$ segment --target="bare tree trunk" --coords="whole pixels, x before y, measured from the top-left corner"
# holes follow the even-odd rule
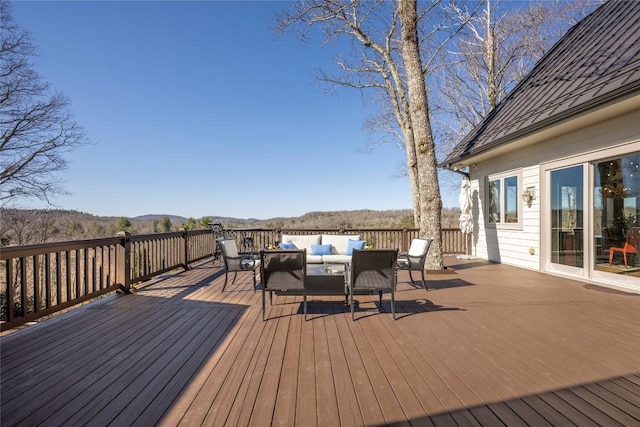
[[[420,227],[421,216],[419,183],[418,162],[412,126],[402,126],[402,131],[404,135],[404,139],[407,161],[407,168],[411,190],[414,219],[414,223],[416,227]]]
[[[497,99],[498,95],[497,90],[496,61],[495,57],[496,53],[495,40],[494,42],[493,24],[491,14],[491,1],[487,0],[487,8],[486,27],[487,34],[485,51],[487,55],[488,69],[488,88],[487,95],[489,106],[489,110],[493,110],[497,103]]]
[[[419,200],[420,218],[419,228],[421,236],[434,239],[427,263],[427,269],[443,269],[440,228],[442,204],[438,182],[435,146],[431,130],[426,87],[422,67],[417,24],[418,20],[416,0],[398,0],[398,4],[401,27],[401,37],[402,55],[405,67],[410,108],[411,125],[416,155],[417,176]]]
[[[415,226],[420,229],[420,235],[434,240],[427,265],[431,269],[443,269],[441,237],[441,205],[434,140],[432,136],[425,82],[426,71],[421,57],[420,46],[430,45],[425,41],[442,35],[446,40],[451,36],[446,29],[447,17],[439,15],[439,0],[429,4],[420,16],[437,30],[424,34],[425,40],[419,41],[417,0],[409,1],[399,0],[395,3],[378,0],[371,1],[357,0],[338,2],[327,0],[306,0],[293,3],[292,11],[281,15],[278,20],[280,32],[294,24],[298,26],[302,38],[314,26],[318,26],[331,41],[347,36],[362,45],[363,49],[353,49],[337,57],[338,72],[329,74],[321,71],[321,80],[329,83],[362,90],[369,89],[382,92],[389,111],[393,113],[406,150],[407,172],[411,187]],[[440,38],[427,49],[430,61],[434,59],[444,44]],[[389,119],[381,114],[383,124]]]

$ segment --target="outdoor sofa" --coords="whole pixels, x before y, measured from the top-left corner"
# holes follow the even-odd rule
[[[351,261],[351,256],[353,249],[363,249],[365,245],[365,241],[360,239],[360,235],[334,235],[328,234],[296,235],[282,234],[280,244],[280,248],[285,250],[302,249],[306,249],[307,254],[306,259],[306,264],[343,264]]]

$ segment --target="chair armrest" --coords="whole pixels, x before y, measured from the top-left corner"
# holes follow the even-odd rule
[[[396,265],[398,269],[407,269],[411,268],[412,263],[410,258],[408,254],[406,253],[402,253],[400,254],[399,254],[396,260]]]
[[[236,265],[242,270],[250,271],[255,269],[260,264],[258,260],[253,256],[249,254],[245,253],[246,254],[240,254],[236,257],[227,257],[227,262],[231,265]]]

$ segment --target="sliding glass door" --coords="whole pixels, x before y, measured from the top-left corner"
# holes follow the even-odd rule
[[[551,272],[593,279],[635,289],[640,289],[640,152],[618,154],[608,158],[582,158],[582,163],[570,165],[552,165],[543,171],[546,184],[544,240],[546,244],[545,269]]]
[[[582,275],[585,261],[584,206],[584,165],[579,165],[566,168],[549,171],[550,194],[549,213],[550,222],[549,237],[550,246],[549,259],[549,269]]]

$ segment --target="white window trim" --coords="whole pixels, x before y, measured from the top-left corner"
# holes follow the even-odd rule
[[[485,223],[486,227],[490,228],[510,230],[522,230],[523,224],[523,202],[521,198],[523,183],[523,172],[521,168],[520,169],[512,170],[494,174],[488,175],[486,181],[486,190],[487,198],[486,202]],[[510,178],[514,176],[517,180],[516,198],[517,202],[517,213],[518,221],[514,223],[507,223],[504,221],[506,212],[505,205],[505,197],[506,193],[504,183],[505,178]],[[501,180],[500,202],[501,222],[497,223],[490,221],[490,181]]]

